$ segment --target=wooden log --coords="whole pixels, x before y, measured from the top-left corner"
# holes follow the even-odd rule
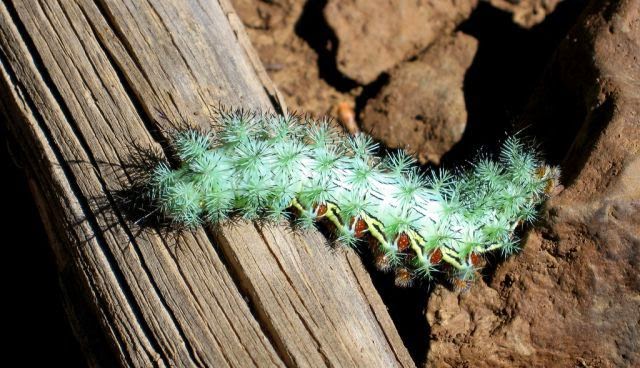
[[[27,163],[27,174],[55,254],[70,319],[92,365],[158,366],[414,366],[359,258],[350,250],[332,250],[317,231],[294,235],[283,226],[244,223],[175,234],[140,228],[119,208],[114,193],[132,185],[127,162],[140,146],[166,150],[167,131],[180,125],[184,118],[195,124],[208,125],[211,105],[284,110],[281,97],[265,73],[244,32],[241,23],[226,0],[104,0],[14,1],[0,2],[0,92],[5,120]]]

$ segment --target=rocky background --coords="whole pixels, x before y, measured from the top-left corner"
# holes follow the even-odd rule
[[[640,367],[640,0],[232,0],[266,68],[284,96],[289,109],[337,117],[351,129],[367,131],[390,147],[407,147],[425,165],[457,166],[480,152],[493,152],[508,132],[521,131],[538,142],[551,162],[562,166],[564,190],[548,202],[539,226],[527,233],[522,252],[508,260],[490,259],[483,279],[467,292],[459,293],[440,285],[403,289],[394,288],[392,277],[372,270],[371,274],[418,367]],[[10,179],[6,184],[16,204],[4,225],[25,237],[6,246],[4,257],[10,265],[7,279],[10,296],[5,320],[20,326],[6,329],[11,337],[7,350],[20,359],[25,346],[33,348],[53,366],[80,367],[85,363],[64,316],[49,248],[19,163],[12,161],[12,146],[3,144],[0,163]]]
[[[390,147],[405,147],[427,165],[456,165],[480,151],[493,151],[507,132],[521,131],[538,142],[551,162],[562,166],[564,190],[548,202],[539,226],[527,234],[522,253],[505,261],[491,258],[483,279],[467,292],[458,293],[440,285],[399,291],[391,286],[389,277],[372,272],[399,330],[419,367],[640,367],[640,73],[640,1],[534,0],[486,0],[399,1],[377,0],[232,0],[263,62],[284,95],[289,109],[338,117],[351,129],[365,130]]]

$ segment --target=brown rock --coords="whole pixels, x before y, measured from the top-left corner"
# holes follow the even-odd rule
[[[318,56],[305,40],[298,36],[295,31],[295,27],[301,16],[307,0],[279,0],[265,1],[243,0],[232,0],[233,5],[246,27],[252,43],[256,49],[269,75],[283,95],[289,110],[308,113],[318,116],[329,115],[337,104],[344,101],[349,101],[353,104],[354,97],[346,93],[341,93],[327,83],[321,78],[318,66]]]
[[[338,40],[337,67],[345,75],[362,84],[367,84],[375,80],[381,72],[388,70],[400,62],[418,53],[436,40],[441,35],[449,34],[461,22],[468,17],[477,4],[477,0],[424,1],[352,0],[329,0],[324,12],[326,20],[335,33]]]
[[[532,106],[537,111],[529,115],[530,121],[547,129],[549,137],[569,130],[576,138],[564,163],[566,189],[548,203],[545,213],[546,229],[530,232],[522,253],[501,264],[489,284],[479,283],[467,294],[457,295],[439,286],[430,299],[427,312],[432,336],[427,366],[518,367],[640,367],[640,173],[640,82],[640,3],[636,0],[614,2],[592,1],[577,25],[561,45]],[[576,126],[568,118],[579,118]]]
[[[548,14],[554,11],[556,7],[562,0],[521,0],[517,1],[509,0],[488,0],[495,7],[513,14],[513,21],[523,27],[530,28],[542,22]]]
[[[473,60],[477,47],[477,42],[473,37],[457,32],[454,36],[441,38],[414,61],[402,63],[390,73],[390,81],[373,100],[369,101],[363,112],[361,119],[363,129],[384,142],[390,148],[407,148],[409,152],[416,154],[421,163],[429,161],[437,164],[443,154],[449,150],[462,136],[466,125],[467,115],[462,87],[465,73]]]

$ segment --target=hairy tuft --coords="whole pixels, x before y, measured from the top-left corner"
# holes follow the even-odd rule
[[[149,172],[146,195],[166,217],[191,229],[204,222],[219,223],[236,214],[248,220],[280,221],[295,212],[295,223],[302,228],[312,228],[320,218],[332,224],[339,241],[346,246],[357,246],[362,239],[368,240],[374,252],[377,268],[394,271],[396,284],[409,286],[415,278],[430,280],[439,272],[446,272],[456,283],[465,287],[476,278],[480,269],[478,262],[489,252],[496,252],[506,257],[518,251],[520,243],[516,232],[522,225],[534,223],[538,218],[541,205],[558,183],[559,170],[544,164],[534,147],[515,137],[506,139],[497,160],[481,156],[465,171],[434,170],[426,173],[416,166],[416,160],[403,151],[396,151],[378,158],[378,144],[365,134],[344,136],[326,119],[316,121],[298,116],[221,110],[215,121],[216,135],[189,129],[176,133],[173,142],[178,162],[175,169],[167,163],[159,163]]]

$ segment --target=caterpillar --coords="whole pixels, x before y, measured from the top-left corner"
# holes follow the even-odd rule
[[[368,239],[377,268],[383,271],[393,270],[397,286],[410,286],[414,280],[431,280],[438,271],[447,275],[455,285],[469,285],[477,276],[485,255],[496,251],[507,257],[520,248],[516,228],[536,219],[541,205],[555,187],[560,171],[542,162],[538,153],[515,137],[506,138],[497,161],[481,157],[467,169],[454,173],[444,170],[422,171],[411,156],[401,150],[377,156],[378,144],[367,134],[345,135],[328,120],[272,113],[254,113],[238,110],[222,110],[213,117],[217,129],[206,132],[190,129],[175,132],[172,140],[177,166],[162,161],[153,168],[147,178],[146,194],[156,209],[173,222],[189,228],[197,227],[203,223],[218,224],[236,215],[248,220],[262,219],[279,221],[296,213],[295,222],[305,229],[320,221],[331,224],[340,243],[351,246]]]

